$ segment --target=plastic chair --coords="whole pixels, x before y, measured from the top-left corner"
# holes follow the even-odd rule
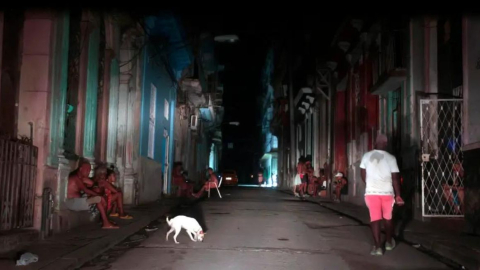
[[[220,179],[218,186],[217,185],[216,183],[209,183],[208,198],[210,198],[210,191],[212,187],[211,188],[211,184],[212,186],[213,184],[216,189],[220,198],[222,198],[221,194],[219,190],[219,189],[221,186],[223,178],[221,176]]]

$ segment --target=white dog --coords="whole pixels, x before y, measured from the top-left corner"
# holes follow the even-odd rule
[[[174,237],[173,237],[176,244],[179,244],[176,239],[182,228],[185,229],[191,240],[195,242],[199,241],[203,241],[204,237],[204,233],[202,228],[198,222],[193,218],[188,217],[180,215],[172,219],[166,218],[167,223],[170,227],[170,229],[166,235],[166,241],[168,241],[169,234],[175,231]]]

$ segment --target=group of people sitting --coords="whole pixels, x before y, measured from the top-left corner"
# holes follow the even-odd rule
[[[312,196],[317,196],[317,191],[320,186],[322,186],[324,179],[325,181],[325,177],[322,173],[319,178],[315,176],[313,167],[311,163],[312,161],[310,157],[306,158],[302,156],[299,160],[297,164],[297,173],[295,179],[293,192],[296,197],[304,198],[305,194],[306,193]]]
[[[173,179],[173,184],[177,189],[177,197],[190,197],[199,198],[205,191],[209,191],[209,189],[219,185],[218,179],[214,172],[212,168],[207,168],[208,178],[197,193],[194,193],[194,183],[193,183],[187,179],[188,175],[183,169],[183,166],[181,162],[177,162],[179,163],[175,163],[174,168],[172,173]]]
[[[315,176],[314,169],[312,165],[312,161],[310,156],[306,157],[301,156],[297,164],[297,172],[294,183],[294,188],[293,192],[296,197],[304,198],[306,194],[316,197],[320,193],[319,191],[326,188],[325,183],[327,179],[324,168],[320,170],[320,177]],[[342,192],[344,192],[347,182],[345,178],[342,173],[338,172],[335,174],[334,185],[335,189],[334,193],[335,197],[335,201],[339,202],[341,197]]]
[[[67,198],[65,202],[67,208],[73,211],[87,211],[98,210],[101,216],[103,224],[102,229],[119,229],[116,223],[109,219],[109,217],[117,217],[121,219],[130,219],[134,218],[124,212],[123,203],[123,195],[120,189],[115,186],[116,180],[116,174],[112,169],[108,169],[105,165],[101,165],[95,168],[93,179],[89,177],[91,170],[91,164],[85,160],[81,160],[78,168],[69,174],[67,189]]]

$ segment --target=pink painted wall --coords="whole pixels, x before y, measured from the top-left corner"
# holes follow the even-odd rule
[[[29,122],[33,122],[33,144],[38,147],[38,158],[36,187],[35,192],[37,197],[42,195],[42,191],[44,186],[44,171],[47,159],[49,146],[49,92],[52,24],[52,14],[47,11],[26,11],[23,36],[23,47],[21,73],[19,92],[18,135],[30,136],[30,129]],[[36,229],[40,229],[41,211],[41,199],[36,198],[35,207],[34,225]]]
[[[3,24],[4,17],[3,12],[0,11],[0,72],[1,70],[2,68],[2,58],[3,36],[3,32],[4,22]],[[1,78],[2,72],[1,72],[0,73],[0,81],[1,83]],[[1,88],[1,84],[0,84],[0,88]],[[0,90],[1,92],[1,89]]]

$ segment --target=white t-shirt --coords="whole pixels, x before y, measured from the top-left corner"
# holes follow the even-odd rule
[[[394,195],[391,173],[399,173],[399,169],[395,157],[387,152],[382,150],[373,150],[364,154],[361,161],[360,168],[365,169],[366,171],[366,186],[365,195]]]

